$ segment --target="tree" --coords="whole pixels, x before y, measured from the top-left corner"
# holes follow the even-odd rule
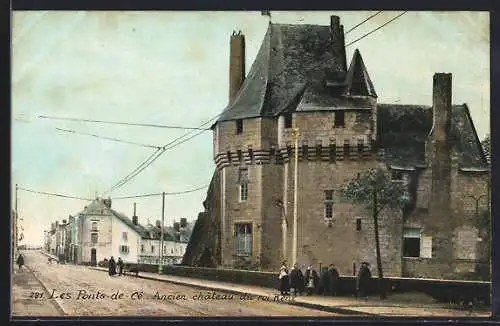
[[[482,147],[486,157],[489,159],[491,154],[491,139],[490,134],[487,134],[485,138],[481,142]]]
[[[372,212],[374,227],[377,265],[379,284],[379,292],[382,299],[386,298],[386,288],[384,284],[383,273],[380,250],[379,229],[379,215],[383,209],[387,208],[396,209],[403,209],[404,205],[409,201],[407,186],[404,182],[398,181],[392,181],[390,175],[387,171],[380,169],[371,169],[359,175],[343,185],[341,191],[341,198],[345,201],[356,203],[364,205],[366,209]]]

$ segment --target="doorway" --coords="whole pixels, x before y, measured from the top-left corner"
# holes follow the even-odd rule
[[[96,250],[97,249],[93,248],[91,250],[91,264],[92,266],[96,266],[97,265]]]

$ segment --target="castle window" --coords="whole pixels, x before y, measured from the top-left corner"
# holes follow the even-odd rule
[[[93,231],[97,232],[98,230],[97,226],[97,222],[92,222],[91,229]]]
[[[420,257],[421,230],[419,229],[405,228],[403,235],[403,257]]]
[[[361,218],[356,218],[356,231],[358,231],[358,232],[362,230],[362,222]]]
[[[343,128],[345,125],[345,112],[343,111],[336,111],[335,114],[335,128]]]
[[[248,199],[248,169],[244,168],[239,170],[239,181],[238,179],[239,185],[239,201],[242,202],[246,202]]]
[[[324,202],[325,208],[325,219],[333,219],[333,190],[325,190],[325,198]]]
[[[154,253],[154,246],[151,246],[151,252]]]
[[[236,133],[239,134],[243,133],[243,121],[242,119],[238,119],[237,121],[236,119]]]
[[[123,232],[122,234],[122,238],[123,240],[127,240],[128,239],[128,235],[127,232]]]
[[[284,127],[287,129],[292,128],[293,122],[293,118],[292,113],[286,113],[284,117]]]
[[[141,253],[144,253],[145,249],[144,245],[142,243],[141,245]]]
[[[237,150],[237,154],[239,162],[242,162],[243,161],[243,157],[242,150]]]
[[[230,164],[232,161],[232,156],[230,151],[227,151],[227,159]]]
[[[97,244],[98,242],[98,233],[91,233],[91,243],[93,244]]]
[[[236,255],[239,256],[252,256],[252,223],[236,223],[234,226],[234,239]]]
[[[402,171],[396,170],[392,170],[391,173],[391,180],[394,181],[403,181],[403,175]]]
[[[129,253],[129,246],[125,245],[120,245],[119,249],[120,253]]]
[[[362,154],[363,153],[364,145],[364,140],[362,139],[358,139],[357,150],[358,154]]]

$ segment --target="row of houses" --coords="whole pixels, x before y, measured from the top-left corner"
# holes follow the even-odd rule
[[[175,222],[173,226],[163,227],[163,255],[160,251],[161,243],[161,222],[157,220],[154,225],[148,222],[144,225],[140,224],[135,213],[132,219],[121,213],[111,208],[112,200],[108,199],[97,198],[77,214],[71,215],[66,219],[52,223],[49,230],[44,231],[44,249],[48,252],[67,262],[78,264],[87,264],[94,265],[112,256],[116,259],[120,256],[125,263],[152,264],[159,264],[162,255],[162,265],[177,264],[181,263],[191,231],[191,226],[184,217],[179,222]]]

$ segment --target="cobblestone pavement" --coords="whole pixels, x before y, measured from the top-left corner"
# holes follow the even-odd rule
[[[286,300],[291,298],[283,297],[277,298],[272,296],[259,298],[245,299],[238,295],[230,295],[226,293],[203,290],[199,290],[193,287],[137,278],[130,276],[120,276],[110,277],[106,273],[81,266],[58,264],[48,264],[46,256],[36,251],[26,251],[25,256],[25,262],[35,275],[44,285],[48,291],[44,291],[39,284],[32,283],[33,288],[25,284],[25,292],[19,292],[21,297],[14,298],[19,302],[26,301],[33,291],[39,299],[30,299],[30,305],[48,306],[48,302],[56,302],[66,315],[75,316],[196,316],[204,317],[221,316],[299,316],[320,317],[336,316],[337,314],[329,312],[321,311],[280,303],[275,299]],[[14,315],[28,315],[27,309],[32,306],[13,304]],[[37,315],[51,316],[56,312],[47,310],[46,314],[42,309]]]
[[[35,299],[33,293],[44,293],[45,290],[29,269],[23,268],[20,272],[17,268],[12,275],[12,295],[11,316],[59,316],[64,313],[59,308],[54,300],[43,300]],[[48,293],[43,294],[47,295]]]

